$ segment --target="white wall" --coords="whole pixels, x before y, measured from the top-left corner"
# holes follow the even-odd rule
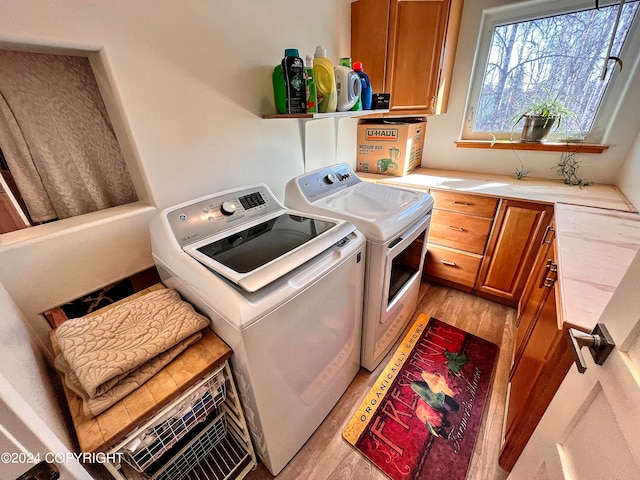
[[[427,167],[503,174],[511,175],[519,164],[518,159],[513,151],[505,150],[478,150],[456,148],[454,142],[458,139],[463,121],[465,104],[480,27],[483,10],[515,3],[520,3],[513,0],[474,0],[465,2],[452,82],[449,106],[447,114],[429,119],[426,130],[424,155],[422,165]],[[619,107],[611,132],[604,141],[610,148],[602,154],[582,154],[577,157],[581,164],[579,174],[581,178],[599,183],[614,183],[621,167],[629,153],[633,142],[640,128],[640,116],[636,115],[640,101],[640,72],[634,62],[625,62],[625,73],[633,73],[626,95],[619,99]],[[517,151],[527,169],[532,169],[530,176],[544,178],[557,178],[555,166],[560,158],[560,153]],[[636,63],[640,56],[640,52],[636,52]]]

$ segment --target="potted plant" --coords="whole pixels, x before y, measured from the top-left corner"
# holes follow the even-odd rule
[[[558,99],[559,93],[554,98],[547,90],[545,98],[528,106],[523,112],[515,116],[514,125],[517,125],[520,121],[524,119],[524,123],[521,138],[522,142],[540,143],[544,139],[555,125],[556,130],[568,117],[574,117],[575,113],[565,107]]]

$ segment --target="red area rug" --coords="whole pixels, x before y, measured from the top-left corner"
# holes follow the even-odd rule
[[[424,479],[465,479],[476,442],[489,390],[491,386],[498,350],[497,345],[433,318],[421,314],[386,367],[343,431],[343,437],[393,480]]]

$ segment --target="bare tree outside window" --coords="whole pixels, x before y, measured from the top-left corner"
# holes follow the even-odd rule
[[[590,9],[496,26],[494,30],[477,109],[473,125],[473,132],[512,132],[521,127],[514,127],[515,118],[532,103],[539,101],[548,95],[556,97],[570,110],[576,113],[576,118],[567,123],[565,134],[584,135],[590,131],[615,67],[611,65],[603,82],[601,76],[618,9],[617,5]],[[634,0],[624,4],[611,54],[619,56],[638,9],[640,1]]]

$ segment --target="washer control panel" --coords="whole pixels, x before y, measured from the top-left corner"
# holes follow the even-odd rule
[[[258,186],[220,193],[213,196],[201,198],[193,203],[180,205],[167,213],[167,221],[178,243],[182,246],[212,235],[217,234],[241,224],[247,223],[259,217],[284,210],[283,206],[278,202],[268,188],[263,184]]]
[[[338,191],[362,182],[347,164],[338,164],[318,170],[316,170],[300,177],[296,180],[299,188],[302,194],[308,201],[312,202]]]

